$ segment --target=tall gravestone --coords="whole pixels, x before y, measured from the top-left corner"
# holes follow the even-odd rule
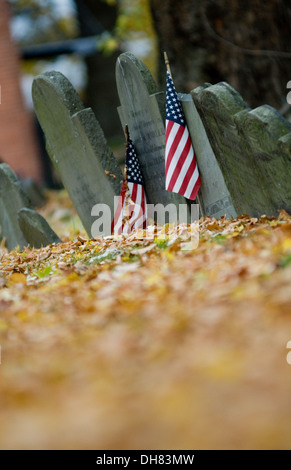
[[[37,117],[45,135],[47,150],[76,209],[86,232],[91,237],[91,228],[93,223],[92,210],[96,204],[103,204],[110,208],[111,218],[114,214],[114,196],[119,196],[122,183],[122,173],[114,156],[106,141],[102,130],[91,108],[85,108],[76,91],[66,77],[58,72],[53,71],[42,74],[35,78],[32,89],[33,102]]]
[[[118,109],[121,122],[123,128],[128,125],[130,135],[135,147],[139,160],[144,181],[148,204],[161,204],[166,207],[169,204],[174,204],[178,212],[180,203],[187,207],[188,214],[190,205],[183,196],[165,190],[165,94],[158,91],[154,80],[150,72],[144,64],[131,53],[127,52],[120,55],[116,64],[116,78],[118,93],[121,105]]]
[[[201,178],[200,199],[202,206],[204,216],[214,217],[218,219],[224,216],[228,218],[236,218],[236,212],[233,206],[232,200],[228,190],[223,176],[209,141],[201,119],[190,94],[183,94],[179,93],[178,96],[182,106],[193,146],[198,167]]]
[[[244,140],[249,142],[253,158],[258,166],[263,183],[267,189],[275,213],[280,209],[284,209],[291,213],[291,190],[290,186],[291,174],[291,154],[290,149],[279,144],[285,136],[291,138],[291,124],[284,119],[275,109],[268,105],[264,105],[255,109],[237,116],[235,116],[235,122],[238,130]]]
[[[26,244],[26,240],[18,224],[18,210],[19,210],[25,207],[31,208],[31,203],[27,195],[24,191],[20,182],[11,168],[7,164],[3,163],[0,166],[0,216],[1,236],[5,237],[8,250],[12,250],[19,246],[21,250]]]
[[[249,108],[240,95],[228,84],[223,82],[218,84],[199,87],[191,92],[195,104],[203,123],[216,158],[232,200],[233,205],[238,215],[247,214],[252,216],[269,215],[278,215],[278,210],[284,209],[291,213],[291,188],[289,183],[291,172],[291,164],[289,138],[291,129],[290,124],[272,108],[268,106],[261,106],[253,110]]]

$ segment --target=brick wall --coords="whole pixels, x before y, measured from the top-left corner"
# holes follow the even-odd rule
[[[4,162],[8,163],[15,172],[21,177],[31,177],[38,183],[42,182],[42,169],[40,153],[33,118],[30,112],[26,109],[22,95],[20,85],[20,67],[18,51],[11,39],[9,26],[10,8],[7,0],[0,0],[0,77],[1,97],[0,110],[0,159]]]

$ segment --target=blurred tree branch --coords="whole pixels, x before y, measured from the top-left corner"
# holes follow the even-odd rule
[[[286,85],[291,76],[291,54],[290,49],[291,17],[291,9],[289,0],[271,0],[267,3],[262,0],[208,0],[202,3],[189,0],[181,0],[177,3],[172,0],[151,0],[151,6],[155,27],[158,35],[160,52],[159,63],[159,79],[161,86],[164,86],[165,67],[162,54],[164,50],[168,53],[175,82],[178,90],[187,92],[205,82],[216,83],[223,80],[228,82],[241,93],[251,107],[267,103],[280,110],[286,101]]]

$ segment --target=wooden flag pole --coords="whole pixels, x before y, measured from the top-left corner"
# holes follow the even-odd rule
[[[169,73],[171,77],[171,79],[173,79],[172,76],[169,60],[166,52],[164,50],[164,59],[167,70]],[[197,198],[201,212],[202,217],[205,217],[201,200],[199,194],[197,194]]]
[[[164,52],[164,59],[167,70],[169,73],[172,79],[172,75],[169,61],[169,60],[166,52]]]
[[[129,137],[129,133],[128,126],[126,123],[124,131],[125,132],[126,142],[126,150],[127,148]],[[123,173],[124,179],[124,181],[127,185],[127,166],[125,161],[124,170],[124,175]]]
[[[125,127],[125,131],[126,141],[127,142],[129,138],[129,133],[128,126],[126,123]]]

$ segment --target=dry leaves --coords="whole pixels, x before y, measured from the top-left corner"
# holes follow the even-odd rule
[[[0,428],[0,448],[194,449],[202,448],[290,448],[291,440],[289,430],[291,414],[290,396],[291,382],[291,367],[287,361],[287,343],[291,338],[291,217],[282,210],[277,218],[243,216],[233,220],[204,218],[199,221],[199,245],[184,238],[172,239],[170,225],[165,228],[166,238],[157,233],[147,240],[142,240],[140,231],[116,240],[110,237],[88,240],[82,229],[74,230],[71,223],[76,217],[65,196],[61,194],[61,203],[71,215],[61,221],[57,217],[58,194],[54,194],[42,211],[64,242],[37,250],[28,249],[7,253],[2,246],[0,254],[0,340],[1,347],[0,384],[1,415]]]

